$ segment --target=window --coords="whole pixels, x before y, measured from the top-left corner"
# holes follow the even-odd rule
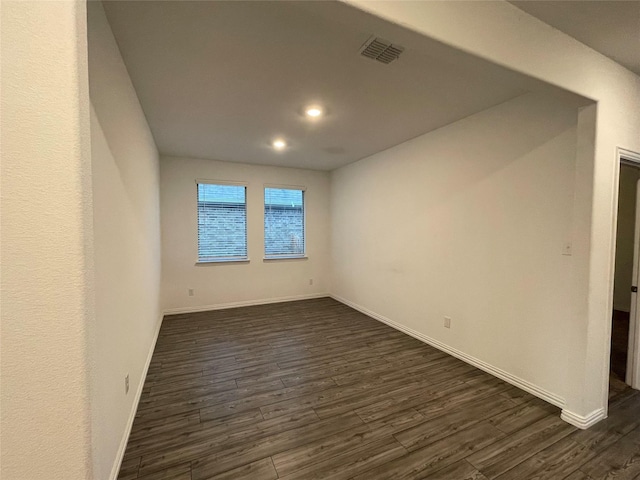
[[[247,260],[246,187],[241,185],[228,185],[204,183],[197,183],[198,205],[198,262],[208,262],[242,260]]]
[[[300,189],[280,188],[265,188],[264,210],[265,232],[265,258],[301,257],[305,255],[305,229],[304,206],[304,190]]]

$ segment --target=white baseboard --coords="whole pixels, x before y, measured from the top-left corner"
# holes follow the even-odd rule
[[[330,296],[328,293],[319,293],[317,294],[308,294],[293,296],[271,298],[227,303],[210,305],[205,305],[190,307],[183,307],[166,309],[164,312],[165,315],[192,313],[224,309],[261,305],[294,301],[321,298]]]
[[[150,364],[158,338],[164,316],[163,313],[157,323],[153,338],[140,379],[133,403],[132,408],[116,457],[110,476],[110,480],[116,480],[121,466],[128,441],[132,428],[146,378]]]
[[[561,397],[538,386],[490,364],[449,346],[441,342],[391,320],[350,301],[333,294],[329,295],[334,299],[394,328],[457,358],[536,396],[558,407],[563,408],[565,404],[565,400]]]
[[[604,408],[600,408],[595,410],[586,416],[582,416],[564,409],[562,411],[561,415],[561,419],[572,425],[573,425],[581,429],[586,429],[603,419],[606,418],[605,410]]]

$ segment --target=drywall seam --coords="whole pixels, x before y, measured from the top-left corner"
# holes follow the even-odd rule
[[[580,415],[565,409],[563,409],[561,415],[561,419],[568,423],[577,427],[584,430],[595,424],[606,417],[606,413],[604,408],[598,408],[589,414],[585,416]]]
[[[116,480],[121,466],[128,441],[132,428],[148,371],[153,355],[163,321],[164,315],[161,315],[157,323],[151,344],[136,393],[132,408],[115,460],[112,470],[109,477],[110,480]]]
[[[436,348],[505,381],[542,399],[562,409],[565,404],[565,400],[561,397],[517,376],[474,357],[414,330],[400,324],[390,319],[369,310],[355,303],[334,294],[329,294],[332,298],[373,318]]]
[[[329,297],[329,293],[320,293],[316,294],[310,294],[263,299],[246,301],[225,303],[212,305],[204,305],[192,307],[186,307],[167,309],[164,311],[164,315],[202,312],[205,311],[227,309],[240,307],[262,305],[302,300],[306,300],[320,298]]]

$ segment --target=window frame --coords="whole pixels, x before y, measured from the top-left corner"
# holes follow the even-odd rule
[[[202,179],[195,179],[196,189],[196,193],[195,197],[196,203],[196,254],[197,260],[195,265],[210,265],[236,263],[249,263],[249,227],[248,204],[248,184],[245,182],[230,181],[224,180]],[[199,185],[239,186],[244,188],[245,226],[245,244],[246,256],[209,257],[203,260],[200,256],[200,242],[199,231],[200,220],[199,222],[198,195]]]
[[[263,222],[263,252],[264,254],[263,261],[268,262],[282,260],[286,260],[307,259],[307,236],[307,190],[305,186],[299,185],[271,184],[264,183],[262,191],[263,207],[262,224]],[[303,252],[298,254],[267,254],[266,227],[265,223],[267,207],[266,200],[266,189],[273,189],[294,190],[302,192],[302,213],[303,217],[302,221],[303,237]]]

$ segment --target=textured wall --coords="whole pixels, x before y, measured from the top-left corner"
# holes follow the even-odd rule
[[[3,2],[2,6],[1,179],[2,203],[1,261],[2,279],[1,361],[2,367],[1,405],[1,458],[0,477],[5,480],[91,479],[91,456],[88,340],[93,334],[93,274],[91,262],[91,200],[85,4],[81,2]]]
[[[159,179],[158,154],[150,131],[100,2],[88,2],[89,76],[90,96],[92,105],[91,126],[91,146],[94,226],[96,335],[92,351],[95,367],[92,396],[95,479],[115,478],[118,460],[123,448],[131,417],[136,407],[136,395],[142,387],[143,376],[160,318],[159,299],[160,271]],[[128,373],[130,381],[130,392],[125,394],[124,379]]]

